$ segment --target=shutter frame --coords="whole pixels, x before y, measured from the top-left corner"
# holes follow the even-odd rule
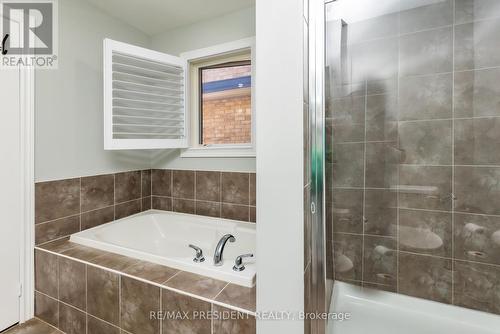
[[[104,62],[103,66],[104,86],[104,150],[146,149],[165,149],[184,148],[188,147],[188,129],[189,125],[188,112],[187,61],[182,58],[110,39],[104,39],[103,44]]]

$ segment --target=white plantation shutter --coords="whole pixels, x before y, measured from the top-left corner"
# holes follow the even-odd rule
[[[182,148],[187,147],[186,116],[186,61],[181,58],[108,39],[104,39],[104,148],[108,150],[129,149],[143,149]]]

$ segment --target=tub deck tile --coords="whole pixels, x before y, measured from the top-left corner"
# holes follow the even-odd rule
[[[75,258],[83,261],[87,261],[89,262],[97,257],[102,255],[107,252],[96,249],[84,246],[78,245],[77,246],[70,249],[62,252],[61,254],[67,256]]]
[[[215,298],[222,290],[228,283],[226,282],[199,275],[187,272],[181,272],[165,283],[166,286],[200,296],[211,299]]]
[[[167,281],[173,276],[179,272],[179,270],[168,267],[145,261],[140,261],[123,270],[124,273],[133,276],[147,280],[156,283],[161,284]]]
[[[65,251],[75,247],[78,246],[78,245],[69,241],[69,237],[64,238],[53,241],[40,245],[36,246],[39,248],[57,253],[61,253]]]
[[[107,252],[103,252],[103,254],[88,261],[92,263],[103,267],[108,268],[119,271],[122,271],[140,261],[140,260],[117,254]]]
[[[256,287],[250,288],[237,285],[229,283],[216,298],[215,301],[238,307],[250,311],[255,312],[256,308]]]

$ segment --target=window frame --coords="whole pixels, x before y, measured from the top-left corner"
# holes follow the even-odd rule
[[[200,66],[198,69],[198,92],[203,92],[203,71],[205,70],[225,68],[243,66],[252,66],[251,59],[246,60],[241,60],[225,62],[214,64],[216,65]],[[198,125],[199,136],[197,145],[204,146],[203,141],[203,93],[198,93]],[[236,145],[234,144],[209,144],[213,146],[218,145],[224,146],[231,145]],[[248,145],[252,143],[242,143],[239,145]]]
[[[243,39],[206,48],[183,53],[179,56],[188,63],[186,90],[189,92],[187,100],[187,116],[189,148],[181,150],[181,157],[187,158],[196,157],[205,157],[209,158],[218,157],[256,157],[256,131],[255,122],[256,118],[255,101],[255,38],[246,38]],[[209,61],[218,57],[222,58],[221,62],[229,62],[223,59],[228,58],[235,57],[244,53],[250,53],[250,61],[252,66],[251,103],[252,107],[251,136],[251,143],[247,144],[221,144],[201,145],[201,131],[200,106],[201,98],[194,93],[199,94],[199,81],[193,82],[191,71],[200,67],[195,64],[205,61]],[[195,100],[193,96],[197,97]]]

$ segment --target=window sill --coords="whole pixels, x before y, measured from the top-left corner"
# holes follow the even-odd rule
[[[256,152],[253,146],[222,147],[221,147],[192,147],[182,151],[180,155],[183,158],[242,158],[240,157],[255,158],[256,156]]]

